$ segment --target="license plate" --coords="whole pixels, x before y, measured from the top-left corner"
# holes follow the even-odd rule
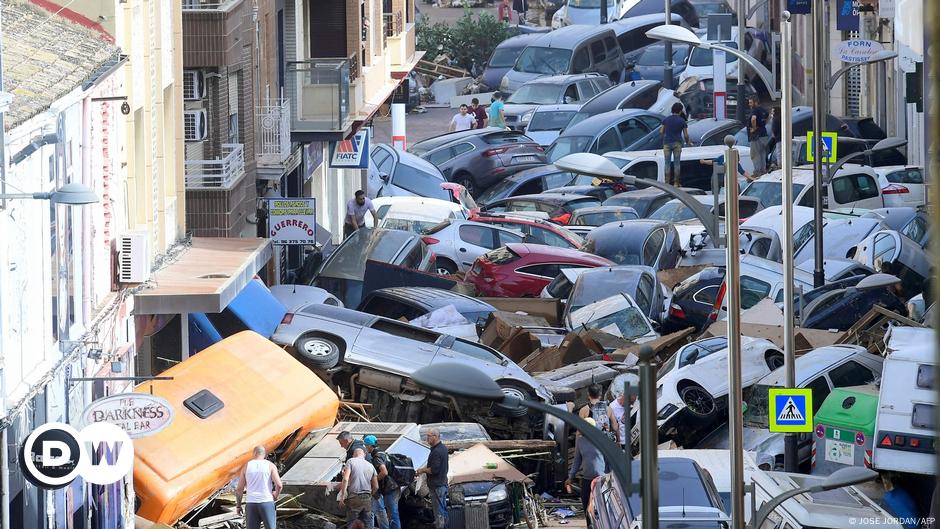
[[[526,155],[520,156],[513,157],[513,163],[535,163],[539,161],[539,157],[532,155]]]
[[[855,445],[853,444],[830,439],[826,439],[825,454],[825,460],[830,462],[848,465],[855,465],[854,454]]]

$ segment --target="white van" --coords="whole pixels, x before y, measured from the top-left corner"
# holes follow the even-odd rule
[[[936,352],[936,331],[929,328],[893,327],[888,330],[885,340],[887,356],[884,363],[880,388],[878,413],[876,418],[872,465],[875,469],[882,470],[934,475],[935,471],[935,452],[936,432],[934,416],[937,399],[935,388]]]
[[[703,146],[682,148],[680,166],[680,179],[682,187],[693,187],[710,192],[713,166],[701,163],[702,160],[713,160],[725,154],[727,148],[723,146]],[[657,180],[665,183],[665,167],[664,154],[662,149],[626,152],[614,151],[603,155],[620,168],[626,174],[642,179]],[[749,174],[754,170],[748,147],[739,147],[741,167]]]
[[[878,525],[879,529],[901,529],[895,518],[880,507],[857,487],[851,486],[835,490],[802,494],[785,501],[771,512],[761,528],[778,528],[801,529],[810,527],[821,529],[858,529],[867,521]],[[793,490],[820,484],[826,477],[768,471],[751,473],[754,486],[754,505],[757,511],[773,498]]]
[[[824,186],[823,205],[825,209],[849,208],[868,209],[877,209],[885,206],[877,174],[874,169],[868,166],[845,164]],[[763,176],[752,182],[742,191],[741,195],[759,198],[764,208],[782,204],[782,170],[777,170]],[[814,178],[812,166],[803,166],[793,170],[793,186],[794,204],[813,208],[815,199],[814,188]]]

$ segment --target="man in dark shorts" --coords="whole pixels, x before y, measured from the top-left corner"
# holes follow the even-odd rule
[[[682,117],[683,107],[682,103],[675,103],[671,109],[671,115],[663,120],[660,129],[663,141],[664,161],[664,170],[667,184],[681,187],[681,182],[679,177],[680,171],[681,152],[683,144],[692,145],[689,138],[687,121]]]

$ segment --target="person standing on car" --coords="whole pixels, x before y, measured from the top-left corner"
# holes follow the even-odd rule
[[[667,183],[674,186],[681,186],[680,175],[681,152],[683,144],[692,145],[689,138],[687,121],[682,116],[684,108],[682,104],[677,102],[671,107],[671,115],[664,119],[660,127],[660,133],[662,137],[664,157],[664,171],[667,171],[666,178]]]
[[[372,201],[366,197],[364,190],[357,190],[354,195],[354,198],[348,201],[346,205],[346,216],[344,220],[344,239],[347,238],[359,229],[365,227],[365,212],[371,212],[373,219],[373,227],[378,228],[378,217]]]
[[[513,10],[517,13],[518,17],[518,23],[524,25],[526,20],[526,16],[528,9],[528,0],[513,0]]]
[[[266,529],[276,529],[276,514],[275,503],[282,489],[282,484],[276,466],[271,462],[265,459],[266,451],[263,446],[257,446],[253,449],[252,458],[242,469],[236,489],[236,510],[238,514],[242,514],[242,498],[245,497],[247,505],[246,513],[248,529],[260,529],[262,521]]]
[[[505,129],[507,128],[505,120],[504,107],[503,98],[504,100],[504,96],[500,91],[493,94],[493,101],[490,105],[488,111],[488,120],[489,126]]]
[[[475,129],[481,129],[486,127],[488,121],[486,109],[480,105],[478,98],[472,98],[470,109],[475,119]]]
[[[572,483],[579,471],[581,472],[580,487],[580,496],[582,507],[586,512],[590,496],[590,489],[593,479],[607,472],[605,461],[599,450],[578,430],[576,437],[575,457],[569,472],[568,478],[565,482],[566,491],[570,494],[572,490]],[[592,426],[596,427],[595,420],[589,417],[584,420]]]
[[[379,491],[376,471],[370,462],[365,459],[366,452],[361,448],[355,448],[351,458],[347,460],[342,472],[342,479],[339,490],[338,500],[340,507],[346,509],[347,519],[347,525],[358,519],[365,523],[365,529],[374,529],[374,523],[372,507],[374,498]]]
[[[750,154],[754,168],[753,173],[756,178],[766,173],[767,146],[769,141],[769,137],[766,128],[768,113],[760,104],[759,98],[754,94],[749,98],[750,112],[748,120],[748,136],[750,147]]]
[[[613,430],[613,426],[616,422],[607,400],[602,400],[603,390],[601,384],[593,383],[588,388],[589,403],[583,407],[579,412],[580,417],[585,418],[592,418],[598,428],[607,434],[615,443],[617,439],[617,435]]]
[[[377,472],[380,497],[374,501],[373,506],[380,529],[401,529],[400,518],[398,508],[398,504],[400,497],[400,487],[389,474],[388,467],[391,463],[386,453],[377,448],[377,438],[373,435],[367,435],[363,440],[373,465]]]
[[[359,449],[366,453],[366,448],[362,440],[354,439],[352,435],[349,431],[342,431],[337,437],[337,441],[344,450],[346,450],[346,461],[352,458],[355,450]]]
[[[449,522],[447,508],[448,485],[447,476],[449,468],[448,450],[445,445],[441,442],[439,430],[431,427],[426,433],[427,443],[431,448],[428,458],[427,465],[416,470],[416,477],[422,474],[426,474],[434,516],[434,529],[447,529]]]

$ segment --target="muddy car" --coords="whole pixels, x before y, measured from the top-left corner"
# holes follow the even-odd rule
[[[287,314],[272,337],[273,341],[285,347],[297,358],[344,394],[359,402],[369,402],[375,410],[384,410],[383,420],[427,423],[456,420],[482,423],[493,435],[504,436],[542,437],[543,418],[519,408],[508,409],[475,401],[458,402],[451,398],[425,392],[409,378],[413,372],[434,362],[459,362],[482,370],[494,378],[508,395],[554,404],[554,399],[549,390],[504,355],[486,346],[391,319],[326,305],[308,305],[300,312]]]

